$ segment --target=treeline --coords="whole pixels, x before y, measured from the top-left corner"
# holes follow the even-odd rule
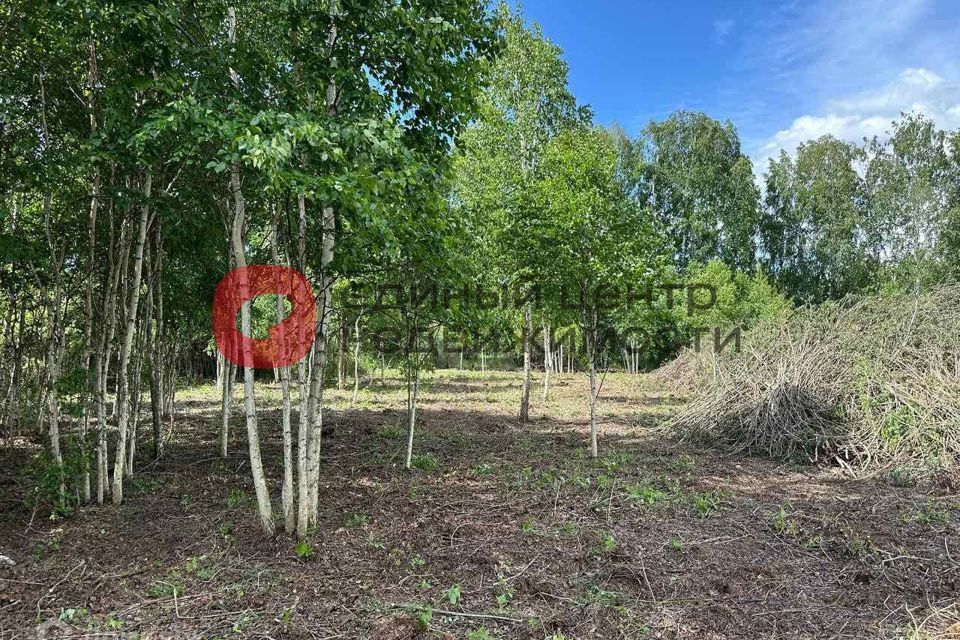
[[[332,0],[312,4],[161,0],[147,5],[69,0],[7,3],[0,27],[0,431],[9,446],[40,443],[39,482],[62,513],[85,501],[123,501],[124,481],[146,455],[159,457],[174,427],[177,383],[207,357],[222,394],[220,454],[229,454],[234,379],[242,374],[246,442],[264,531],[275,528],[270,487],[261,462],[254,369],[239,371],[212,346],[210,305],[217,282],[231,269],[255,263],[285,264],[305,274],[314,287],[318,311],[312,351],[301,363],[262,374],[281,386],[284,475],[279,485],[283,528],[305,535],[316,522],[325,387],[370,382],[398,368],[408,389],[407,463],[412,457],[421,371],[439,365],[524,367],[520,420],[529,419],[534,367],[543,370],[541,397],[548,397],[551,372],[585,371],[591,382],[591,450],[597,456],[597,407],[605,369],[635,372],[655,366],[713,327],[725,335],[791,306],[884,288],[917,289],[956,276],[960,159],[958,134],[942,132],[919,114],[891,124],[891,137],[857,146],[825,137],[771,161],[760,187],[733,125],[685,111],[651,124],[636,138],[598,127],[570,92],[561,50],[504,5],[491,11],[479,0],[413,1]],[[263,295],[238,314],[243,333],[259,337],[289,311],[283,300]],[[517,291],[521,304],[475,305],[453,297],[432,305],[417,291]],[[142,424],[150,424],[150,452],[137,451]],[[378,304],[375,291],[393,290],[396,304]],[[656,295],[620,296],[631,289]]]

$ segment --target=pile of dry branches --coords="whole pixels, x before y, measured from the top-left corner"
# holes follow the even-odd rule
[[[667,427],[678,438],[706,441],[734,450],[790,459],[829,460],[860,469],[905,466],[918,471],[951,467],[960,457],[960,286],[951,284],[918,296],[878,296],[798,310],[776,321],[767,321],[745,334],[742,352],[701,359],[704,372],[690,402]]]

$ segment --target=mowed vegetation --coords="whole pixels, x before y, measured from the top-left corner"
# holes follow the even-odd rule
[[[77,633],[138,632],[142,637],[437,638],[819,638],[826,628],[839,637],[938,637],[958,621],[947,606],[957,568],[955,543],[960,509],[956,496],[883,481],[846,479],[840,472],[675,446],[652,430],[684,402],[648,376],[608,375],[600,429],[605,453],[595,461],[589,454],[586,376],[559,374],[549,401],[531,403],[531,423],[520,426],[515,415],[521,374],[442,370],[424,377],[419,438],[412,471],[405,471],[405,388],[396,376],[364,382],[354,404],[351,389],[331,392],[333,430],[325,436],[324,471],[317,533],[301,540],[264,538],[257,525],[255,498],[241,439],[231,443],[230,457],[216,456],[220,395],[209,383],[181,391],[177,430],[162,460],[142,467],[131,483],[131,498],[115,511],[86,510],[56,523],[31,515],[29,509],[6,502],[0,544],[21,564],[3,573],[3,625],[10,631],[59,617]],[[263,455],[272,494],[280,491],[280,387],[259,385],[265,441]],[[6,457],[6,469],[24,462]]]

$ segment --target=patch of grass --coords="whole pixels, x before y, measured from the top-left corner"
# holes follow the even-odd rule
[[[410,568],[414,570],[418,570],[426,565],[426,561],[423,557],[418,554],[415,554],[410,557],[409,564]]]
[[[695,467],[696,463],[694,458],[687,454],[682,454],[670,462],[670,469],[675,472],[680,473],[692,471]]]
[[[157,581],[147,590],[147,595],[152,598],[177,598],[183,595],[184,591],[181,583],[172,578],[168,581]]]
[[[383,427],[378,433],[379,436],[385,439],[392,440],[400,440],[407,434],[404,430],[398,427]]]
[[[439,468],[439,461],[433,453],[428,453],[414,456],[411,461],[411,467],[427,473],[431,473],[435,471]]]
[[[234,488],[230,492],[227,498],[227,509],[234,510],[245,508],[250,504],[250,497],[241,489]]]
[[[532,535],[536,534],[537,530],[534,522],[532,518],[525,518],[521,523],[521,530],[524,535]]]
[[[493,473],[493,469],[490,465],[486,463],[482,463],[473,467],[470,472],[472,476],[479,477],[483,477],[491,475]]]
[[[787,501],[779,506],[778,510],[773,516],[771,522],[771,529],[778,535],[783,535],[796,538],[800,533],[800,527],[791,517],[792,507]]]
[[[920,522],[930,526],[947,525],[951,523],[953,519],[952,514],[949,510],[939,506],[931,500],[927,500],[922,506],[910,510],[903,514],[902,519],[907,522]]]
[[[684,545],[682,540],[678,537],[674,537],[668,542],[668,546],[670,550],[681,554],[684,550]]]
[[[137,495],[151,495],[156,493],[159,489],[160,485],[159,481],[135,476],[131,483],[133,489],[133,493]]]
[[[912,487],[916,485],[917,481],[916,475],[909,469],[901,467],[897,467],[892,469],[887,476],[887,481],[891,486],[903,488]]]
[[[369,517],[365,515],[356,513],[349,516],[346,522],[346,526],[350,528],[361,528],[369,524]]]
[[[717,491],[707,491],[709,492],[700,493],[693,496],[693,505],[697,514],[701,519],[705,519],[714,513],[719,510],[723,496],[721,492]]]
[[[495,636],[489,631],[484,627],[479,627],[479,628],[468,631],[466,638],[468,640],[495,640]]]
[[[626,494],[631,501],[646,505],[651,506],[659,502],[665,498],[665,493],[651,486],[645,485],[628,485],[625,489]]]
[[[605,590],[597,585],[589,585],[584,601],[588,604],[595,604],[606,607],[616,607],[620,605],[621,597],[619,593]]]
[[[570,521],[566,521],[561,524],[553,528],[553,532],[557,535],[564,536],[573,536],[577,534],[578,528],[574,522]]]

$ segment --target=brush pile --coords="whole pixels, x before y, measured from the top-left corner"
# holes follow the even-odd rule
[[[679,439],[713,443],[737,452],[757,453],[783,459],[829,461],[864,470],[898,466],[921,472],[949,468],[960,459],[960,286],[951,284],[918,296],[877,296],[797,310],[777,320],[767,320],[745,334],[741,353],[701,359],[701,377],[690,402],[667,427]]]

